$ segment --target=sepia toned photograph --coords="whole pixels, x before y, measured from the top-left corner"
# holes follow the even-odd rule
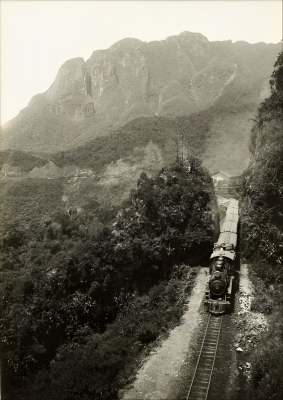
[[[283,33],[281,0],[186,0],[182,1],[88,0],[1,0],[1,112],[0,169],[0,400],[283,400]]]

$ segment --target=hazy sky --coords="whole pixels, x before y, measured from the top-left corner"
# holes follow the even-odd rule
[[[244,40],[250,43],[262,42],[271,43],[278,43],[282,38],[282,1],[257,0],[214,1],[92,1],[9,1],[1,0],[1,124],[16,116],[20,110],[26,106],[34,94],[46,91],[55,78],[59,68],[68,58],[83,57],[86,61],[94,50],[107,48],[117,41],[126,37],[134,37],[144,41],[160,40],[172,35],[177,35],[183,31],[198,32],[206,36],[210,41],[221,40]]]

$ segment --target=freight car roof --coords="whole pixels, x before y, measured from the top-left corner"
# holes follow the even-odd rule
[[[224,232],[228,232],[237,233],[237,222],[231,221],[225,221],[222,225],[220,232],[222,233]]]
[[[239,215],[232,214],[228,214],[224,217],[223,222],[223,224],[228,221],[232,221],[238,223],[239,219]]]
[[[236,248],[237,242],[237,234],[230,232],[223,232],[222,234],[221,232],[217,241],[217,244],[221,244],[224,243],[229,244],[233,244]]]

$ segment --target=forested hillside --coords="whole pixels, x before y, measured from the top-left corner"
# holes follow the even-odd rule
[[[142,159],[147,145],[151,142],[156,145],[162,156],[165,165],[174,161],[177,153],[177,139],[182,134],[185,156],[190,155],[199,157],[210,172],[233,165],[233,167],[242,169],[248,165],[250,154],[248,147],[249,137],[246,133],[247,127],[252,128],[252,122],[249,117],[249,112],[239,106],[224,105],[220,106],[214,106],[208,109],[188,115],[174,117],[141,117],[133,120],[119,128],[112,131],[110,135],[98,137],[85,145],[80,146],[73,150],[58,152],[54,155],[50,153],[48,157],[61,167],[74,164],[82,168],[90,168],[99,173],[104,167],[120,160],[131,161],[132,165],[139,164]],[[243,120],[239,121],[238,112],[243,114]],[[142,161],[146,169],[146,163]]]
[[[283,334],[283,205],[283,52],[281,52],[274,66],[274,71],[270,81],[271,95],[260,105],[252,132],[250,144],[250,150],[253,156],[250,167],[246,171],[243,185],[242,223],[242,235],[241,246],[245,256],[252,265],[253,277],[257,292],[252,304],[252,310],[263,312],[270,315],[269,320],[272,329],[266,334],[264,348],[259,348],[255,350],[253,362],[252,384],[249,388],[247,398],[280,400],[283,395]]]
[[[60,167],[70,164],[74,164],[82,168],[91,168],[97,173],[101,172],[105,166],[118,161],[130,159],[132,164],[137,163],[143,158],[144,150],[149,142],[157,145],[163,158],[165,164],[171,163],[176,159],[177,151],[177,140],[178,136],[183,135],[185,154],[201,157],[207,146],[207,140],[210,134],[209,129],[209,117],[215,117],[217,111],[210,110],[186,116],[173,118],[159,117],[143,117],[133,120],[122,127],[112,132],[109,136],[99,137],[85,145],[79,147],[74,150],[58,152],[54,155],[50,155],[51,159]]]
[[[3,399],[8,400],[22,399],[33,400],[54,398],[59,400],[76,399],[114,399],[119,389],[126,383],[134,369],[141,352],[163,332],[178,322],[185,299],[191,288],[194,274],[189,265],[195,265],[210,251],[218,220],[212,181],[208,173],[196,158],[188,158],[184,164],[176,163],[161,170],[156,176],[150,177],[143,173],[137,183],[137,187],[120,207],[114,217],[105,215],[105,227],[97,233],[92,228],[93,221],[84,214],[70,214],[62,212],[47,213],[38,220],[23,223],[19,220],[6,228],[1,245],[1,260],[2,264],[1,283],[1,329],[3,381]]]
[[[136,182],[143,170],[150,176],[157,173],[163,166],[173,163],[177,155],[177,140],[183,137],[183,150],[185,158],[189,154],[198,157],[203,160],[203,165],[207,167],[208,159],[204,160],[206,153],[214,154],[212,165],[224,166],[229,160],[235,166],[235,161],[241,152],[241,157],[245,154],[248,161],[248,136],[239,145],[237,135],[233,140],[234,145],[232,156],[228,150],[230,141],[221,141],[222,155],[220,160],[214,153],[220,149],[211,136],[211,121],[217,119],[221,120],[226,114],[219,109],[213,108],[187,116],[173,118],[161,117],[142,117],[130,122],[106,136],[99,137],[73,150],[67,150],[54,154],[36,155],[18,150],[8,150],[0,153],[1,174],[0,213],[1,217],[0,234],[15,218],[23,223],[40,220],[44,214],[56,210],[60,212],[77,209],[92,223],[92,231],[97,229],[103,222],[103,215],[110,212],[110,208],[116,208],[123,200],[127,198],[132,188],[136,187]]]

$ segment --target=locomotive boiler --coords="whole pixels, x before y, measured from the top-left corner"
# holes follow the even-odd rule
[[[234,266],[236,257],[237,235],[238,219],[239,221],[238,210],[238,200],[232,199],[227,210],[226,215],[222,223],[218,240],[214,245],[213,252],[210,257],[209,268],[210,276],[206,287],[205,300],[204,304],[209,312],[215,314],[222,314],[230,310],[231,302],[231,295],[233,286],[234,272]]]

